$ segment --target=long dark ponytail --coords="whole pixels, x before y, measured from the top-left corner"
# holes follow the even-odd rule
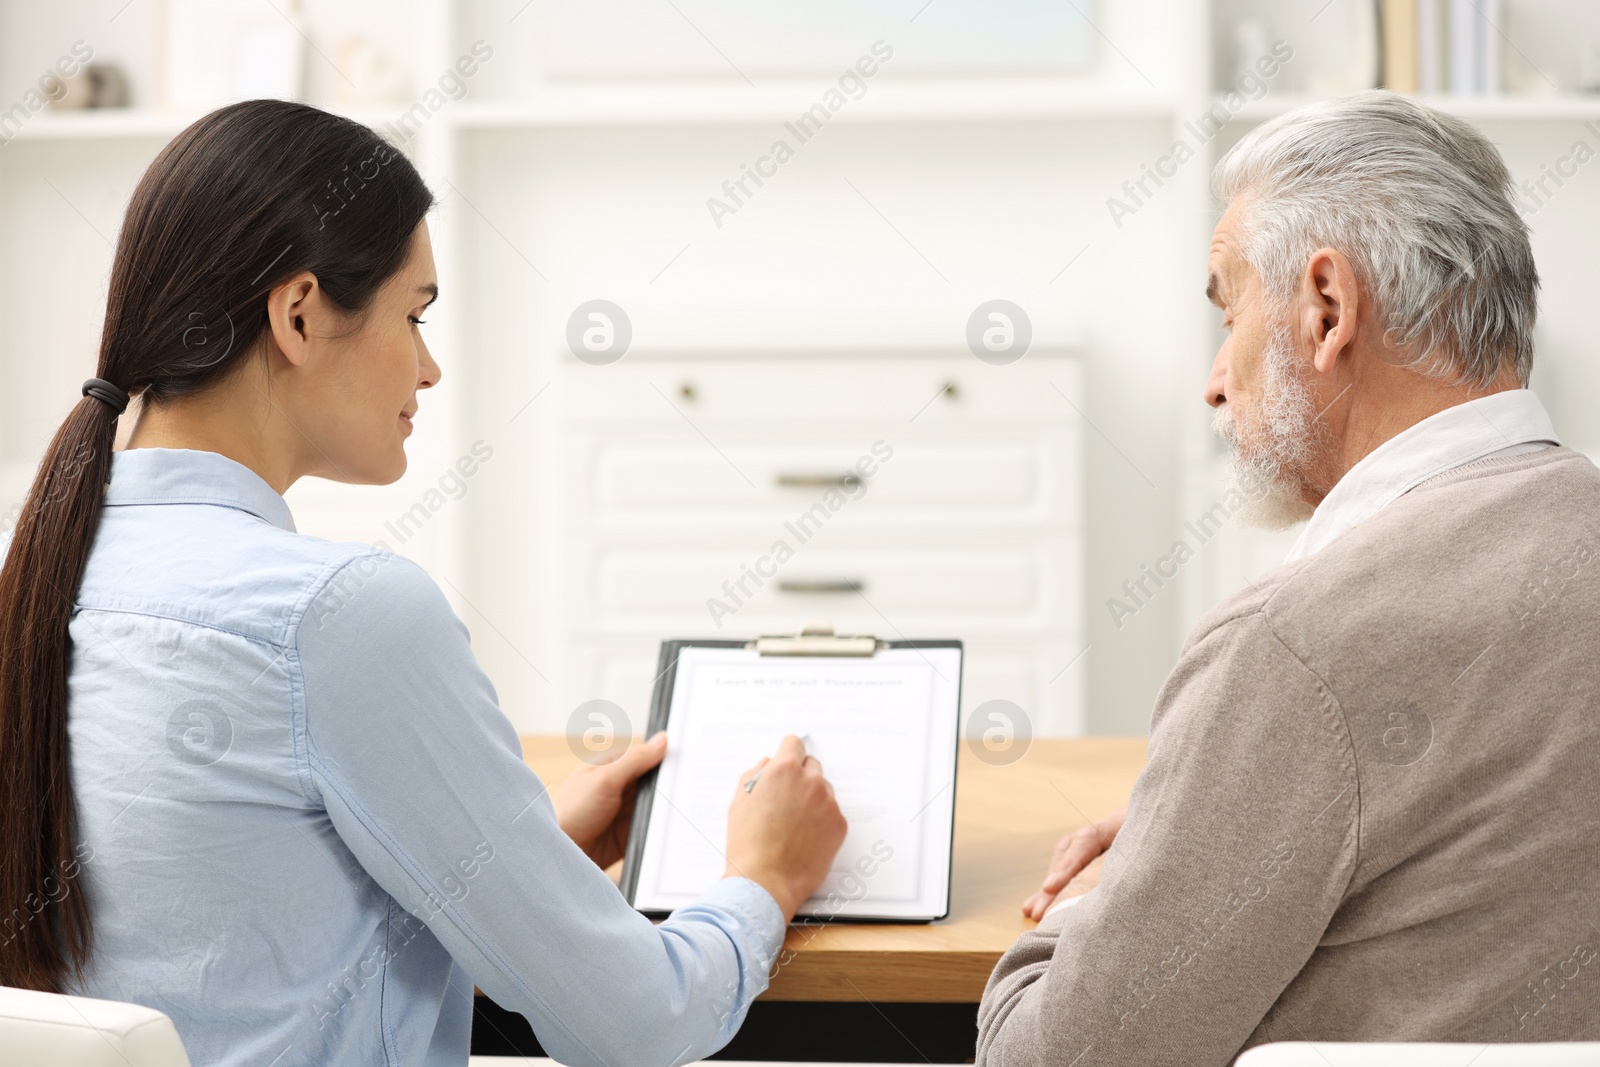
[[[262,349],[270,290],[294,275],[309,270],[336,304],[357,315],[406,260],[412,235],[434,202],[426,185],[402,153],[358,123],[301,104],[259,99],[222,108],[195,122],[165,147],[145,173],[131,198],[115,253],[96,375],[153,406],[206,390]],[[50,442],[16,525],[0,576],[0,985],[58,992],[84,973],[93,942],[88,901],[74,887],[79,863],[68,737],[69,620],[91,548],[110,471],[117,410],[100,399],[84,396]]]

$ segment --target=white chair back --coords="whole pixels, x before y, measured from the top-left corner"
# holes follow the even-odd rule
[[[190,1067],[190,1062],[171,1020],[159,1011],[133,1004],[0,987],[0,1058],[7,1067]]]

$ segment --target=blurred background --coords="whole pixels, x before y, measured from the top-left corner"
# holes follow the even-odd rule
[[[1302,102],[1387,83],[1472,119],[1501,147],[1517,180],[1544,281],[1535,383],[1567,444],[1600,451],[1589,307],[1600,202],[1600,7],[1584,0],[1051,0],[0,0],[0,286],[11,297],[0,339],[0,511],[10,526],[43,447],[93,371],[109,266],[125,200],[154,153],[199,113],[236,98],[283,95],[347,113],[383,131],[417,163],[441,202],[431,224],[443,295],[423,330],[445,376],[423,399],[405,478],[388,488],[302,483],[288,494],[302,532],[383,545],[424,565],[453,601],[512,721],[524,732],[563,733],[586,701],[610,700],[642,731],[662,637],[752,637],[826,619],[841,632],[967,640],[964,709],[1003,699],[1022,710],[1014,729],[1047,735],[1140,733],[1187,630],[1208,606],[1277,563],[1294,536],[1238,529],[1222,499],[1226,466],[1200,395],[1221,325],[1202,295],[1209,235],[1218,213],[1207,188],[1213,163],[1252,126]]]

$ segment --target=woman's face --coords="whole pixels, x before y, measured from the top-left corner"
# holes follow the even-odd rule
[[[389,484],[405,473],[407,462],[404,447],[418,409],[418,392],[437,384],[442,373],[430,354],[420,328],[422,315],[437,295],[437,280],[427,225],[422,222],[415,231],[406,263],[375,295],[365,312],[336,336],[327,338],[315,383],[305,398],[308,418],[316,424],[303,430],[312,444],[311,473],[334,480],[362,484]]]

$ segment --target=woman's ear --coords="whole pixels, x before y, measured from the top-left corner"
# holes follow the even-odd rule
[[[267,298],[269,326],[272,339],[288,363],[302,367],[310,357],[308,342],[315,332],[308,328],[307,319],[320,316],[323,302],[316,276],[309,272],[301,272],[272,289]]]

